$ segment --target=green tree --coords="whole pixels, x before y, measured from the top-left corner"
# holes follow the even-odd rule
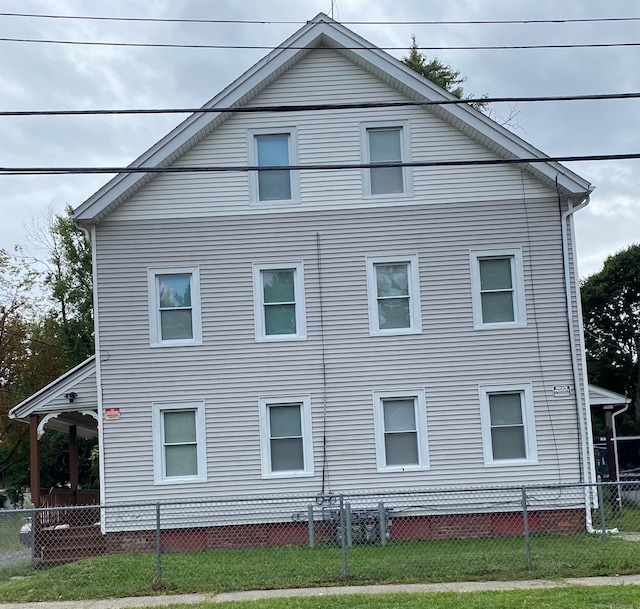
[[[601,271],[590,276],[582,282],[581,293],[583,311],[588,370],[591,382],[606,388],[626,395],[633,400],[635,419],[634,429],[624,430],[636,433],[640,431],[640,367],[638,359],[640,351],[640,244],[635,244],[606,259]]]
[[[403,63],[450,93],[459,99],[472,99],[473,96],[464,98],[464,91],[462,85],[468,78],[460,76],[460,71],[454,69],[449,65],[444,64],[436,57],[429,60],[426,55],[420,52],[415,36],[413,35],[409,55],[403,59]],[[488,107],[488,102],[482,101],[470,102],[471,106],[481,111],[486,111]],[[486,94],[481,97],[487,98]]]

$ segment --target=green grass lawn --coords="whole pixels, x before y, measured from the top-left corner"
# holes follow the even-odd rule
[[[299,587],[333,586],[342,584],[341,553],[339,546],[325,546],[312,549],[295,546],[225,550],[162,555],[162,586],[154,586],[156,560],[154,555],[142,554],[113,555],[84,560],[35,572],[29,566],[0,570],[0,602],[82,599],[192,592],[212,593],[229,591]],[[598,536],[577,535],[533,537],[531,541],[532,571],[526,570],[523,538],[427,541],[421,542],[393,542],[384,547],[377,545],[356,547],[348,550],[348,584],[500,580],[640,573],[640,543],[611,538],[604,542]]]

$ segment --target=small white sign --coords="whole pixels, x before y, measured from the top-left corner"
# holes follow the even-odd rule
[[[561,386],[554,386],[553,389],[553,396],[556,397],[567,397],[571,396],[571,386],[569,385],[563,385]]]

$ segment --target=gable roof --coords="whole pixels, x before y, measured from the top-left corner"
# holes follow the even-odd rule
[[[631,400],[624,395],[596,386],[589,383],[589,401],[592,406],[616,406],[629,404]]]
[[[315,48],[324,47],[332,48],[409,98],[416,101],[456,100],[454,96],[414,71],[398,60],[321,12],[270,53],[203,106],[204,109],[219,107],[242,107]],[[467,104],[428,106],[430,111],[501,157],[506,158],[532,158],[549,159],[543,153]],[[193,114],[133,162],[130,167],[142,166],[165,167],[170,165],[229,117],[229,113],[206,112]],[[74,210],[74,217],[82,226],[97,223],[153,178],[154,173],[120,173]],[[563,196],[583,199],[592,189],[588,182],[556,162],[547,160],[543,163],[522,165],[523,170],[553,189],[557,188]]]

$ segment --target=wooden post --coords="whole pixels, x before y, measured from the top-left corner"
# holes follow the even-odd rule
[[[40,455],[38,435],[37,430],[39,422],[39,416],[33,413],[30,417],[30,480],[31,500],[34,507],[39,509],[40,505]]]
[[[78,477],[78,460],[77,437],[77,428],[74,424],[69,427],[69,453],[70,483],[71,489],[74,493],[74,505],[77,505]]]

